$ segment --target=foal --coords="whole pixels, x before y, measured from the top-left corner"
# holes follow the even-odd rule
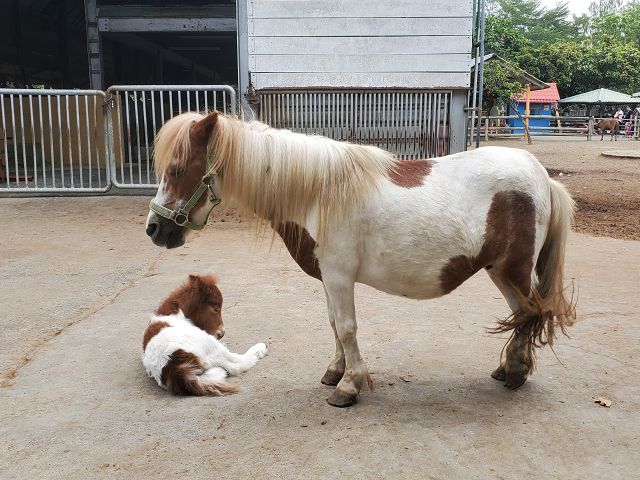
[[[248,370],[267,354],[267,346],[263,343],[257,343],[244,354],[231,353],[218,339],[224,335],[224,326],[221,313],[223,299],[214,277],[190,275],[186,283],[173,292],[158,308],[144,334],[142,362],[148,374],[154,378],[160,386],[175,394],[220,396],[238,391],[238,387],[225,383],[226,374],[236,375]]]

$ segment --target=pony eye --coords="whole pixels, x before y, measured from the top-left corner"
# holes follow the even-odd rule
[[[175,177],[181,177],[185,175],[185,169],[172,169],[170,172],[171,175]]]

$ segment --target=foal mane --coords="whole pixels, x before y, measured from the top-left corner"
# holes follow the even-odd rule
[[[228,116],[218,115],[213,134],[210,138],[209,150],[213,157],[213,169],[221,174],[222,199],[229,200],[248,218],[254,218],[258,230],[266,225],[276,227],[288,221],[304,225],[312,214],[316,216],[318,239],[324,238],[327,222],[331,220],[346,220],[349,213],[358,208],[366,195],[378,186],[395,164],[395,157],[390,153],[375,147],[335,141],[325,137],[306,135],[285,130],[273,129],[260,122],[245,122]]]

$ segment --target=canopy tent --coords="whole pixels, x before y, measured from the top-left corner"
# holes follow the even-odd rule
[[[637,97],[623,93],[603,88],[602,88],[558,100],[560,104],[584,104],[587,108],[587,115],[590,116],[592,106],[596,105],[600,105],[600,116],[603,116],[603,107],[606,105],[636,105],[640,104],[640,96]]]
[[[559,103],[598,104],[620,105],[627,104],[640,104],[640,97],[636,97],[623,93],[603,88],[594,90],[559,100]]]

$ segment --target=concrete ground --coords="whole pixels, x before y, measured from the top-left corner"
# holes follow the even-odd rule
[[[0,233],[0,343],[0,439],[0,479],[51,478],[253,478],[492,478],[635,479],[640,468],[640,389],[639,382],[640,242],[572,235],[568,250],[567,273],[577,285],[579,322],[571,330],[571,338],[558,338],[554,355],[548,347],[540,352],[538,369],[523,388],[511,392],[490,377],[505,339],[485,333],[496,318],[507,315],[506,303],[482,272],[451,294],[438,300],[420,302],[392,297],[362,286],[357,289],[360,345],[376,385],[353,408],[335,409],[324,402],[332,389],[318,382],[333,354],[333,336],[327,322],[321,284],[300,272],[279,241],[256,241],[246,226],[230,217],[221,217],[181,249],[166,251],[153,246],[143,233],[148,198],[82,198],[78,199],[1,199],[4,227]],[[193,272],[216,272],[225,298],[226,345],[241,352],[257,341],[269,340],[271,354],[234,382],[242,386],[241,393],[223,398],[179,398],[168,395],[146,377],[140,362],[141,338],[151,310],[172,289]],[[612,400],[610,409],[593,402],[598,396]]]

